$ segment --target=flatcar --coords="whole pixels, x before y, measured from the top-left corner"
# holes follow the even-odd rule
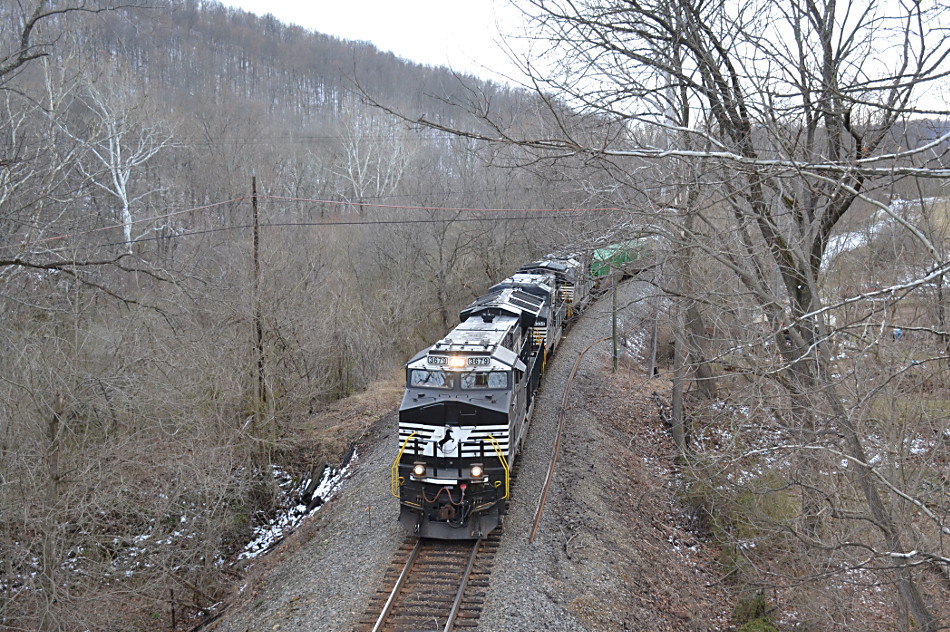
[[[400,503],[399,522],[418,536],[441,539],[471,539],[485,536],[500,524],[510,496],[511,471],[527,433],[536,394],[549,357],[561,338],[566,319],[589,300],[591,285],[587,267],[578,258],[550,256],[522,267],[516,274],[493,286],[460,313],[460,324],[439,341],[413,356],[406,365],[406,388],[399,412],[399,449],[391,471],[391,490]]]

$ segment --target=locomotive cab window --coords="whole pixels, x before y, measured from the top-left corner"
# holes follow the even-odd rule
[[[461,385],[463,389],[503,389],[508,387],[508,381],[507,372],[499,371],[491,371],[489,372],[472,372],[466,373],[461,376]]]
[[[443,371],[430,371],[422,369],[412,369],[409,373],[409,386],[414,387],[443,388],[450,388],[451,385],[449,379]]]

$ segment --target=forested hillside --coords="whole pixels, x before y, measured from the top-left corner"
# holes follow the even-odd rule
[[[596,217],[554,211],[586,205],[586,196],[560,169],[505,169],[521,160],[514,154],[480,155],[473,142],[407,125],[366,104],[359,89],[399,110],[470,125],[447,101],[472,102],[529,129],[545,125],[537,96],[399,60],[364,43],[346,42],[203,1],[136,6],[36,0],[2,3],[0,65],[0,358],[0,625],[13,629],[65,630],[132,629],[154,613],[190,615],[216,602],[232,556],[277,494],[272,464],[295,467],[337,460],[360,427],[313,428],[310,414],[392,372],[456,318],[457,310],[488,284],[538,252],[561,246],[569,226],[596,231]]]

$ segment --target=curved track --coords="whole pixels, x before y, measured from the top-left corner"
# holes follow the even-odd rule
[[[474,541],[444,541],[424,539],[407,540],[396,554],[385,575],[384,584],[388,588],[380,591],[370,600],[356,631],[386,632],[433,631],[447,632],[462,629],[475,629],[482,606],[489,573],[499,544],[501,530],[497,530],[486,538]]]

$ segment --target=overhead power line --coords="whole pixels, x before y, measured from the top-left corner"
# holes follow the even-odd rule
[[[568,211],[561,211],[546,215],[536,214],[524,216],[468,218],[460,219],[379,220],[359,221],[340,221],[332,220],[316,222],[284,222],[262,223],[257,226],[261,230],[269,228],[292,227],[351,226],[368,226],[430,224],[442,223],[448,221],[454,223],[532,221],[537,221],[556,217]],[[241,225],[227,226],[177,233],[170,235],[156,235],[135,239],[132,243],[181,238],[213,233],[252,229],[254,224],[239,224]],[[119,241],[110,243],[98,244],[96,248],[128,245],[129,242]]]
[[[536,220],[559,216],[566,213],[587,212],[615,212],[623,209],[616,207],[580,208],[493,208],[398,205],[364,201],[360,202],[279,196],[259,196],[258,201],[267,200],[285,203],[307,203],[343,207],[353,207],[433,212],[482,213],[520,213],[529,215],[501,218],[496,217],[484,218],[451,219],[457,222]],[[279,227],[386,225],[440,223],[447,218],[429,218],[425,219],[341,221],[337,219],[308,222],[278,222],[260,224],[262,228]],[[124,224],[117,223],[96,228],[48,237],[14,245],[2,246],[0,250],[26,249],[46,244],[51,244],[82,236],[124,228]],[[250,202],[250,195],[175,211],[132,221],[132,226],[160,222],[181,215],[211,210],[222,206]],[[140,242],[226,231],[247,229],[251,225],[236,225],[219,227],[170,235],[143,237],[132,242]],[[91,247],[104,247],[127,244],[127,241],[99,244]]]

